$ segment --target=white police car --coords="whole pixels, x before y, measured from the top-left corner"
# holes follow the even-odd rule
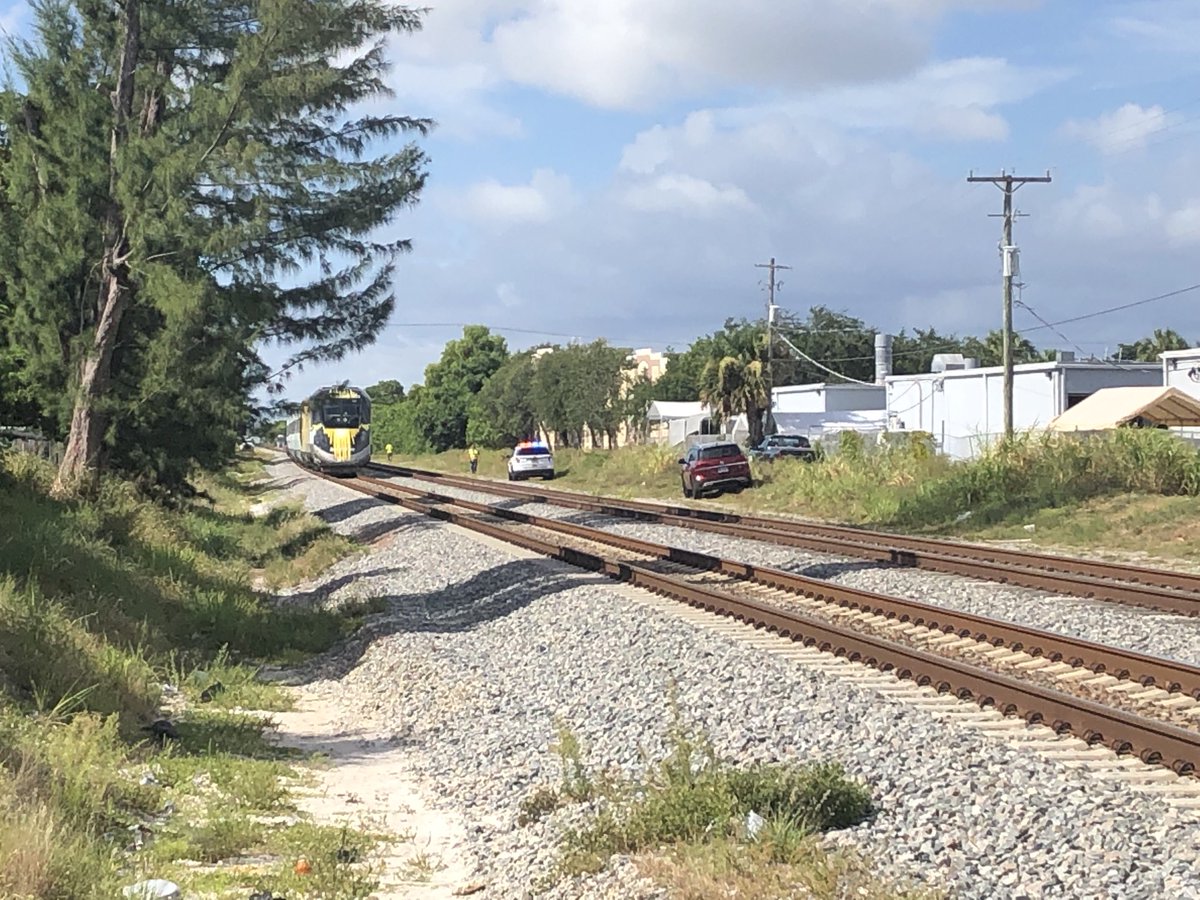
[[[554,478],[554,460],[549,448],[545,443],[529,441],[518,444],[508,459],[507,467],[509,481],[529,479],[531,477],[540,477],[548,480]]]

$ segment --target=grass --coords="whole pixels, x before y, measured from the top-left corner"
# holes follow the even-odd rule
[[[127,484],[105,480],[93,498],[64,502],[50,501],[47,491],[53,473],[37,459],[0,455],[0,517],[16,526],[0,535],[0,896],[107,900],[139,877],[170,877],[190,891],[246,893],[257,887],[342,897],[366,897],[375,881],[370,870],[338,861],[337,851],[348,835],[307,822],[295,812],[291,794],[307,777],[303,763],[268,740],[269,719],[241,711],[287,709],[288,699],[279,689],[255,678],[262,664],[288,662],[327,648],[354,630],[370,608],[289,610],[269,603],[254,583],[284,584],[304,578],[354,547],[293,506],[251,515],[264,496],[253,484],[263,467],[248,457],[227,473],[198,476],[199,498],[169,503],[149,499]],[[168,705],[180,737],[157,747],[142,728]],[[355,832],[348,838],[365,850],[383,837]],[[312,859],[312,871],[301,876],[292,870],[299,855]]]
[[[705,736],[684,724],[676,707],[667,742],[667,755],[636,782],[588,769],[580,741],[562,726],[555,747],[561,774],[559,786],[537,788],[522,804],[518,822],[523,827],[571,804],[588,803],[595,811],[587,825],[564,832],[555,880],[601,871],[615,853],[633,857],[644,872],[669,888],[672,896],[704,898],[728,896],[781,897],[803,896],[826,897],[861,896],[869,898],[924,896],[890,886],[871,873],[867,864],[849,854],[828,852],[820,845],[820,833],[857,824],[873,813],[869,791],[835,763],[763,764],[739,768],[720,759]]]
[[[853,434],[843,435],[838,450],[811,464],[787,459],[771,464],[752,464],[757,487],[742,494],[703,499],[703,505],[749,512],[791,515],[884,529],[988,539],[1018,538],[1035,544],[1129,552],[1200,562],[1200,538],[1194,498],[1200,493],[1200,451],[1160,430],[1121,429],[1095,437],[1058,434],[1023,435],[970,461],[953,461],[934,454],[927,442],[918,438],[879,449]],[[557,487],[613,496],[681,500],[676,448],[630,447],[612,451],[556,451]],[[466,471],[465,455],[459,451],[396,461],[443,471]],[[484,451],[480,458],[480,476],[505,478],[504,451]]]

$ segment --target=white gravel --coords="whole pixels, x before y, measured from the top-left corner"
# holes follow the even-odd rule
[[[977,581],[960,576],[883,565],[865,560],[827,555],[676,526],[651,524],[539,503],[527,503],[486,493],[398,478],[398,483],[479,502],[488,502],[530,514],[572,522],[623,535],[784,570],[845,585],[1020,624],[1200,666],[1200,617],[1181,616],[1135,607]]]
[[[559,720],[581,735],[593,763],[636,771],[661,748],[672,685],[686,716],[709,732],[719,753],[735,761],[837,759],[870,786],[878,811],[871,820],[838,836],[871,857],[883,875],[919,877],[959,898],[1200,898],[1200,827],[1144,793],[1059,765],[878,694],[643,606],[607,581],[541,560],[529,560],[323,481],[301,478],[290,485],[311,510],[328,515],[339,532],[394,535],[361,557],[338,564],[322,577],[333,599],[382,595],[391,603],[351,644],[320,662],[314,675],[339,680],[348,715],[382,722],[402,740],[412,766],[445,806],[471,824],[470,846],[460,849],[474,858],[490,898],[524,897],[553,863],[554,836],[584,811],[566,810],[532,827],[515,825],[519,802],[536,786],[557,779],[551,745]],[[563,898],[657,896],[625,865],[616,873],[560,886],[548,896]],[[274,476],[294,478],[290,463],[274,463]],[[946,590],[951,581],[922,575],[923,583]],[[912,572],[859,573],[879,578],[912,577]],[[1050,605],[1029,597],[999,602]]]

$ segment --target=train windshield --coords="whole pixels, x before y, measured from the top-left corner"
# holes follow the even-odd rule
[[[328,399],[323,403],[321,420],[327,427],[342,428],[358,428],[368,416],[364,415],[359,399]]]

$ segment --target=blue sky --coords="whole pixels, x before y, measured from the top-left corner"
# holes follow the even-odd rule
[[[291,379],[291,398],[332,380],[417,382],[463,323],[484,323],[504,333],[514,349],[544,340],[605,337],[623,346],[679,347],[732,316],[757,316],[764,308],[760,264],[772,256],[791,266],[778,302],[796,311],[823,304],[891,331],[933,326],[943,331],[982,333],[1000,324],[998,189],[965,181],[968,173],[1054,174],[1052,185],[1028,185],[1017,196],[1024,302],[1051,323],[1200,283],[1200,3],[1187,0],[588,0],[433,0],[423,32],[392,41],[394,109],[440,123],[423,145],[432,159],[428,186],[417,209],[399,216],[389,232],[413,240],[414,250],[397,268],[397,313],[376,344],[336,365],[311,368]],[[1015,324],[1040,346],[1101,352],[1162,326],[1200,343],[1200,290],[1177,297],[1062,325],[1056,336],[1019,306]],[[23,24],[19,4],[6,19],[11,27]]]

